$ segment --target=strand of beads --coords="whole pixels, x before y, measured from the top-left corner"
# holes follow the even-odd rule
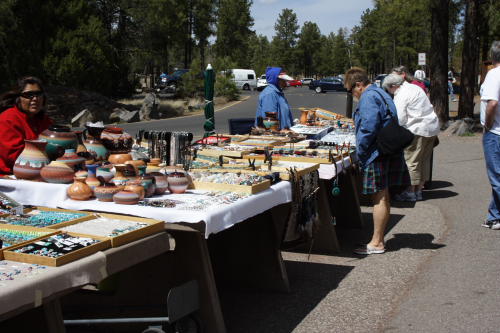
[[[75,213],[55,211],[46,211],[36,210],[28,213],[28,214],[20,216],[12,216],[6,217],[2,219],[2,223],[17,225],[29,226],[36,227],[47,227],[59,223],[70,221],[88,215],[85,213]]]

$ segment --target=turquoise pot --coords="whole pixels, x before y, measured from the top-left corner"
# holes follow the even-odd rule
[[[69,127],[57,125],[51,125],[48,129],[44,131],[39,135],[39,139],[47,141],[46,151],[48,156],[52,161],[62,156],[67,149],[72,149],[76,150],[78,145],[78,139],[75,133],[71,131]]]

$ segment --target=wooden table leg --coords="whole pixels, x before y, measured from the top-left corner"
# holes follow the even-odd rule
[[[63,320],[63,318],[59,299],[54,300],[50,301],[43,304],[43,308],[46,322],[47,324],[48,331],[52,333],[66,333]]]

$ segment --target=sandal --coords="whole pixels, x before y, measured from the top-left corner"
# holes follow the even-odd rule
[[[382,254],[386,252],[385,248],[383,249],[379,249],[372,247],[367,244],[365,245],[364,245],[353,250],[355,254],[363,255],[378,254]]]

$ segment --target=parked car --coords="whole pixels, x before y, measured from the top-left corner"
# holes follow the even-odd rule
[[[257,88],[255,88],[259,91],[263,90],[268,84],[266,79],[266,75],[264,74],[260,76],[257,81]]]
[[[232,72],[233,79],[237,87],[244,90],[251,90],[256,88],[257,86],[257,81],[255,71],[250,69],[231,69],[231,74]]]
[[[301,81],[303,85],[308,85],[315,79],[311,78],[303,78]]]
[[[317,93],[322,93],[328,91],[346,91],[346,90],[341,79],[336,77],[326,77],[319,80],[313,80],[309,85],[309,89],[313,90]]]
[[[302,82],[299,80],[290,80],[292,81],[288,81],[288,85],[291,86],[298,87],[302,87]]]
[[[380,74],[376,76],[374,83],[380,88],[382,87],[383,82],[385,78],[388,74]]]

